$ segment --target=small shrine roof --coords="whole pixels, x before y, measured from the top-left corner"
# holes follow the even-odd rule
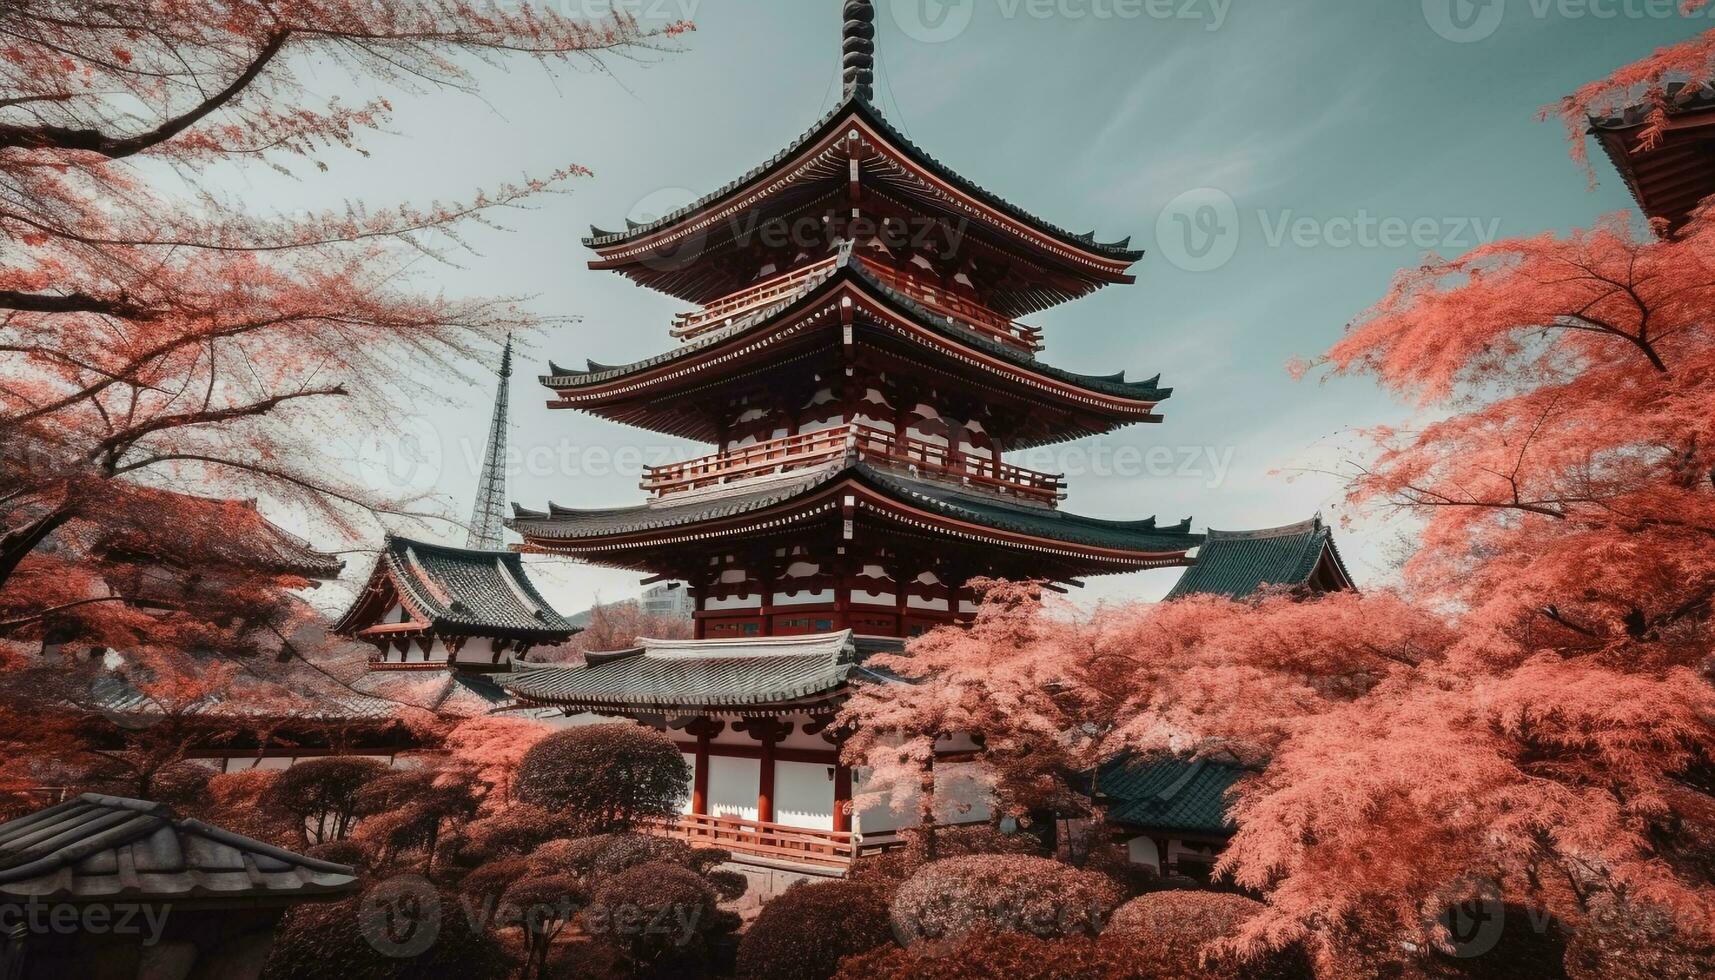
[[[227,901],[249,905],[267,901],[290,902],[341,896],[357,890],[356,872],[349,867],[311,858],[190,819],[182,819],[164,804],[96,794],[86,794],[0,825],[0,897],[8,901],[78,902],[124,900]]]
[[[1142,756],[1127,754],[1104,763],[1097,771],[1097,794],[1108,803],[1108,821],[1130,827],[1216,837],[1231,836],[1237,828],[1227,815],[1227,792],[1250,771],[1236,763],[1215,759],[1187,760],[1172,756]]]
[[[1167,598],[1198,594],[1243,599],[1264,588],[1310,586],[1320,579],[1333,588],[1349,589],[1355,587],[1335,545],[1331,529],[1319,517],[1301,523],[1273,529],[1237,532],[1210,530],[1191,567],[1187,568]]]
[[[515,665],[515,672],[496,678],[502,686],[522,700],[578,707],[639,710],[687,708],[737,710],[774,707],[821,700],[839,693],[858,670],[862,655],[851,630],[831,634],[710,640],[640,640],[636,649],[587,655],[585,664],[570,666]]]
[[[511,552],[461,549],[389,535],[371,579],[372,586],[379,577],[390,577],[411,610],[438,632],[475,635],[490,633],[541,638],[545,642],[564,640],[578,630],[548,603],[525,572],[521,555]],[[356,622],[367,605],[365,594],[359,598],[335,630],[344,633],[374,624]]]

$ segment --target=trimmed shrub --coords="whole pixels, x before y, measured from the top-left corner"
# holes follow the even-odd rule
[[[1135,960],[1138,951],[1126,944],[1085,936],[1050,939],[1012,932],[975,932],[952,944],[931,943],[907,948],[887,946],[844,960],[836,976],[844,980],[990,980],[999,976],[1012,980],[1155,980],[1154,975],[1138,971]]]
[[[1168,891],[1148,894],[1129,901],[1114,912],[1104,938],[1113,943],[1131,945],[1136,951],[1136,962],[1141,976],[1168,978],[1194,975],[1219,980],[1294,980],[1313,976],[1309,959],[1299,947],[1267,953],[1240,961],[1227,958],[1209,958],[1208,944],[1235,935],[1245,922],[1263,910],[1262,904],[1239,895],[1204,891]]]
[[[647,977],[716,973],[724,939],[741,925],[738,915],[718,909],[715,887],[693,871],[668,862],[642,863],[601,882],[579,921],[583,930],[593,941],[619,951],[634,976]]]
[[[384,763],[368,758],[336,757],[306,761],[281,772],[266,789],[260,801],[262,806],[279,810],[296,818],[300,840],[305,844],[317,844],[346,839],[354,823],[357,812],[359,795],[365,786],[387,774],[389,769]]]
[[[541,739],[525,754],[514,779],[513,793],[520,802],[560,812],[572,820],[583,835],[629,831],[640,823],[676,817],[690,787],[691,771],[673,740],[661,733],[629,722],[568,729]]]
[[[443,893],[439,898],[439,914],[432,916],[432,941],[414,955],[406,955],[403,947],[381,951],[366,932],[364,906],[360,899],[325,905],[303,905],[289,912],[278,931],[262,973],[262,980],[318,980],[335,974],[343,980],[438,980],[447,976],[465,980],[500,980],[513,974],[515,965],[503,946],[489,934],[474,930],[455,896]],[[410,943],[410,932],[384,936]],[[370,933],[376,929],[374,916],[368,917]]]
[[[886,891],[876,885],[843,880],[796,885],[766,904],[745,934],[738,951],[738,976],[744,980],[826,980],[836,974],[841,958],[862,953],[883,945],[893,945]]]
[[[983,854],[1019,854],[1041,856],[1040,841],[1032,835],[1020,833],[1008,835],[986,825],[936,830],[935,835],[935,851],[938,859]],[[848,874],[848,879],[876,883],[891,889],[908,878],[930,861],[924,836],[920,829],[911,828],[901,832],[908,845],[856,860]]]
[[[973,931],[1021,932],[1043,938],[1097,933],[1120,899],[1119,889],[1108,878],[1045,858],[1015,855],[975,855],[935,861],[922,867],[898,889],[892,900],[890,917],[896,937],[902,944],[954,938]]]

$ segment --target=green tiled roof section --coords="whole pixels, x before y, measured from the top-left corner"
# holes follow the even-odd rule
[[[502,687],[525,701],[573,706],[631,708],[642,709],[664,707],[747,708],[796,702],[835,693],[846,684],[859,659],[851,631],[798,637],[770,637],[729,640],[644,641],[639,649],[590,656],[583,665],[535,667],[519,664],[512,673],[497,678]]]
[[[1243,532],[1209,531],[1192,567],[1188,568],[1168,596],[1172,598],[1196,594],[1242,599],[1266,587],[1305,585],[1314,574],[1325,553],[1338,565],[1339,560],[1330,529],[1317,518],[1303,523],[1275,529]],[[1341,575],[1349,580],[1341,564]]]
[[[576,633],[576,628],[551,606],[526,575],[521,556],[515,553],[460,549],[394,537],[388,540],[383,560],[388,562],[400,587],[408,591],[413,602],[430,614],[438,628],[450,625],[467,629],[503,631],[511,635],[537,635],[544,639]]]
[[[701,350],[762,327],[794,308],[812,303],[834,280],[855,279],[925,328],[955,342],[1041,375],[1098,393],[1156,403],[1170,398],[1174,389],[1160,387],[1160,376],[1131,382],[1125,372],[1108,375],[1087,375],[1046,364],[1027,351],[989,338],[951,318],[929,310],[906,295],[886,285],[851,258],[849,246],[845,246],[836,264],[824,274],[809,278],[795,292],[727,326],[649,358],[621,366],[586,361],[587,370],[580,371],[549,362],[549,374],[538,377],[543,385],[552,389],[570,389],[604,383],[689,357]]]
[[[1154,518],[1138,521],[1118,521],[1080,516],[1055,509],[1018,505],[926,480],[914,479],[880,470],[864,463],[835,464],[823,470],[806,470],[803,479],[770,483],[749,492],[738,492],[680,504],[638,506],[607,510],[577,510],[551,505],[546,513],[517,508],[509,526],[534,537],[566,540],[601,537],[686,526],[764,509],[789,502],[847,477],[861,481],[900,501],[996,530],[1086,546],[1152,553],[1186,552],[1204,540],[1189,530],[1189,521],[1162,527]]]
[[[1109,258],[1136,261],[1145,253],[1131,248],[1129,238],[1116,242],[1097,242],[1094,233],[1080,234],[1065,230],[1030,213],[964,177],[922,149],[886,120],[874,106],[860,98],[849,98],[832,109],[789,146],[744,175],[680,209],[649,223],[627,222],[627,229],[617,233],[593,227],[584,245],[594,248],[602,248],[634,240],[675,224],[727,198],[757,181],[825,136],[832,129],[845,125],[845,118],[855,114],[865,120],[914,161],[963,192],[1006,215],[1063,242]]]
[[[1224,761],[1206,759],[1191,761],[1169,756],[1148,757],[1124,756],[1106,763],[1098,772],[1098,793],[1109,803],[1108,821],[1134,828],[1213,836],[1228,836],[1237,829],[1227,815],[1229,789],[1248,773],[1243,767]]]

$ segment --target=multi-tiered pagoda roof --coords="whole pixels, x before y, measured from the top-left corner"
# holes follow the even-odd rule
[[[541,381],[554,395],[549,405],[716,446],[713,455],[647,470],[642,485],[654,498],[634,508],[516,510],[511,526],[524,536],[526,548],[688,581],[698,601],[699,638],[857,633],[898,638],[969,617],[976,607],[967,583],[985,576],[1073,583],[1085,576],[1180,565],[1202,539],[1181,524],[1085,517],[1063,511],[1064,478],[1007,462],[1002,455],[1162,420],[1158,407],[1173,393],[1157,377],[1082,373],[1046,363],[1042,332],[1018,319],[1115,284],[1133,283],[1130,267],[1143,255],[1126,240],[1106,242],[1047,223],[947,168],[890,125],[873,104],[874,8],[864,0],[844,4],[842,101],[798,140],[752,172],[672,214],[618,231],[593,230],[591,264],[701,307],[678,315],[668,329],[678,347],[626,365],[588,360],[582,370],[551,363]]]

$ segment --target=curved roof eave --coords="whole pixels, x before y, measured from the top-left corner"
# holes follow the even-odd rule
[[[1047,364],[1023,352],[985,337],[935,313],[866,272],[860,264],[843,257],[826,276],[809,283],[797,294],[756,312],[735,323],[653,357],[617,367],[588,361],[589,371],[569,370],[549,361],[550,374],[538,376],[543,386],[555,391],[614,381],[692,356],[697,352],[760,329],[776,320],[812,307],[839,283],[857,281],[874,300],[933,333],[985,355],[1001,359],[1016,368],[1041,374],[1048,378],[1101,395],[1154,404],[1170,399],[1174,389],[1159,387],[1160,375],[1141,381],[1126,381],[1124,372],[1106,376],[1081,374]]]
[[[917,145],[886,120],[878,109],[862,98],[851,97],[836,106],[789,146],[744,175],[676,211],[648,223],[629,222],[626,231],[612,232],[593,227],[583,244],[598,251],[621,245],[632,244],[697,216],[736,194],[760,183],[781,164],[796,157],[840,127],[849,116],[859,117],[884,137],[911,162],[988,207],[1050,239],[1104,261],[1134,263],[1143,258],[1145,252],[1130,248],[1130,238],[1105,243],[1096,241],[1094,233],[1080,234],[1068,231],[1025,210],[957,173]]]
[[[805,478],[783,485],[778,483],[749,494],[736,494],[662,507],[632,507],[609,510],[577,510],[550,505],[547,513],[516,508],[508,526],[540,541],[595,541],[661,533],[786,506],[806,498],[817,497],[845,481],[855,482],[903,507],[925,510],[954,521],[985,528],[996,533],[1051,542],[1072,547],[1141,555],[1180,556],[1205,540],[1190,531],[1190,520],[1164,527],[1154,518],[1136,521],[1117,521],[1010,503],[927,481],[886,473],[865,463],[848,461],[806,472]]]

